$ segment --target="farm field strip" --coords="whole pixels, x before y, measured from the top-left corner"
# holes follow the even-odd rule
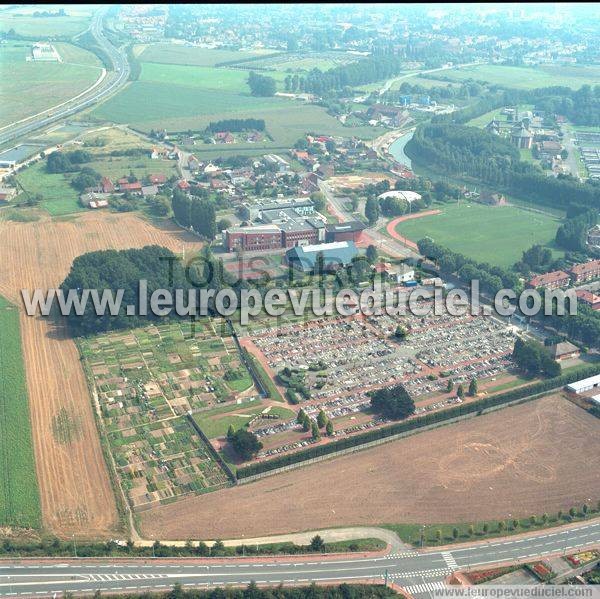
[[[35,474],[35,464],[32,445],[32,437],[19,324],[19,314],[17,308],[0,296],[0,526],[39,527],[41,520],[41,513],[38,486]]]
[[[118,521],[117,509],[98,434],[90,396],[76,343],[48,320],[21,314],[22,341],[33,434],[33,443],[42,510],[42,523],[46,530],[59,535],[78,535],[97,538],[114,537]],[[10,301],[18,302],[20,288],[56,287],[68,273],[73,258],[87,251],[111,248],[116,249],[158,244],[180,252],[183,246],[189,251],[198,250],[202,245],[197,239],[171,225],[158,228],[132,214],[88,213],[66,220],[44,218],[32,223],[0,222],[0,246],[4,248],[5,258],[0,265],[0,293]]]

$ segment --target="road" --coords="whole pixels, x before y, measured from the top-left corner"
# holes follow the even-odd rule
[[[167,589],[177,582],[185,586],[206,587],[228,584],[245,585],[252,581],[261,584],[277,585],[281,583],[299,585],[312,582],[359,581],[382,581],[387,574],[388,580],[397,584],[416,597],[430,597],[431,591],[445,587],[444,579],[454,571],[518,560],[526,560],[583,548],[600,547],[600,519],[565,528],[543,531],[535,534],[499,539],[493,542],[472,544],[424,551],[408,550],[381,556],[348,556],[333,558],[314,556],[271,558],[237,558],[214,560],[205,559],[137,560],[65,560],[61,563],[36,560],[0,563],[0,597],[49,596],[67,591],[81,593],[125,591],[129,592],[153,589]]]
[[[373,228],[369,228],[363,232],[363,236],[369,239],[371,243],[377,247],[380,252],[383,252],[395,258],[405,259],[410,257],[419,258],[418,254],[391,238],[376,230],[376,227],[383,223],[383,220]],[[332,213],[339,218],[342,223],[353,219],[351,215],[346,210],[340,198],[336,197],[330,186],[324,181],[319,181],[319,189],[324,194],[329,205]]]
[[[129,66],[124,49],[115,47],[105,36],[103,30],[103,19],[106,9],[95,12],[89,29],[100,45],[110,58],[114,69],[108,72],[99,84],[83,94],[79,94],[75,99],[61,104],[57,111],[51,108],[23,122],[16,123],[12,126],[3,129],[0,133],[0,144],[3,144],[40,129],[50,124],[65,118],[100,101],[116,91],[129,80]]]

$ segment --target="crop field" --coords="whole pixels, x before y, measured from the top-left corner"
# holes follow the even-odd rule
[[[0,526],[37,527],[41,524],[41,515],[39,493],[36,479],[28,401],[22,352],[18,309],[0,296]]]
[[[84,30],[89,26],[92,12],[84,6],[66,7],[66,16],[46,17],[34,17],[32,13],[40,8],[36,7],[19,6],[2,11],[0,15],[0,32],[6,32],[12,28],[19,35],[38,37],[42,39],[52,36],[60,36],[71,37]]]
[[[520,259],[522,252],[536,243],[553,247],[555,234],[560,224],[560,219],[544,213],[526,210],[517,206],[504,206],[490,207],[479,204],[462,202],[461,204],[442,204],[438,206],[440,213],[410,220],[400,223],[395,230],[400,234],[415,242],[427,236],[452,250],[491,264],[502,266],[512,265]]]
[[[232,118],[263,118],[266,122],[268,132],[274,140],[250,144],[235,144],[234,150],[251,151],[289,147],[304,133],[311,131],[326,134],[371,138],[377,135],[377,130],[370,127],[345,127],[334,118],[327,114],[324,108],[313,105],[307,105],[277,97],[260,98],[251,96],[246,81],[248,74],[245,70],[150,63],[142,63],[142,73],[139,81],[133,82],[115,96],[92,111],[93,117],[119,123],[130,123],[145,131],[162,128],[173,131],[196,130],[203,129],[211,121]],[[281,82],[285,76],[284,72],[267,72]],[[205,151],[213,154],[222,150],[207,145]],[[224,148],[222,152],[232,151],[232,148]],[[197,150],[202,153],[204,147]]]
[[[22,316],[21,320],[22,344],[31,417],[34,450],[42,510],[42,523],[46,530],[62,536],[78,535],[95,538],[114,538],[118,518],[115,501],[98,434],[90,395],[77,346],[62,330],[46,319]],[[5,256],[0,265],[0,293],[10,301],[21,306],[20,289],[57,287],[68,273],[73,259],[84,252],[111,248],[116,249],[158,244],[180,253],[184,246],[188,252],[197,251],[202,245],[197,239],[174,227],[157,228],[134,214],[86,213],[67,219],[40,218],[37,222],[0,221],[0,244]]]
[[[91,86],[101,74],[101,65],[98,59],[90,52],[66,43],[55,44],[63,59],[62,63],[25,61],[25,57],[30,53],[31,44],[26,42],[11,42],[0,46],[0,71],[3,82],[0,91],[0,103],[2,107],[0,126],[9,124],[62,102],[76,95]],[[23,98],[27,98],[27,102],[23,102]]]
[[[388,443],[378,447],[264,479],[144,512],[141,517],[143,533],[152,538],[213,538],[248,537],[351,525],[464,522],[521,517],[577,506],[600,494],[600,474],[588,458],[600,452],[600,421],[560,396],[554,395],[455,424]],[[227,518],[214,518],[215,513],[227,513]],[[263,505],[265,496],[268,500],[268,509]]]
[[[246,68],[250,69],[254,66],[269,70],[290,72],[309,71],[315,67],[323,71],[339,66],[347,65],[358,60],[362,57],[346,52],[324,51],[322,52],[311,52],[279,55],[265,58],[240,65]]]
[[[463,81],[467,79],[473,79],[512,88],[530,89],[553,86],[565,86],[577,89],[586,84],[595,85],[600,75],[600,66],[566,66],[544,65],[533,67],[521,67],[494,65],[477,65],[446,70],[442,73],[443,77],[456,81]],[[435,80],[435,73],[430,80],[438,81],[438,85],[446,85],[448,81]]]
[[[274,52],[270,50],[239,50],[241,51],[202,48],[176,44],[159,43],[135,47],[140,50],[138,57],[142,62],[167,64],[211,67],[220,63],[247,59],[262,56],[267,56]]]

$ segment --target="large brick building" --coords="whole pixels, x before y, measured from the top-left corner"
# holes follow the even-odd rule
[[[333,224],[327,224],[326,226],[325,241],[329,243],[341,241],[352,241],[356,243],[360,241],[363,232],[365,228],[365,225],[359,221],[350,221],[345,223]]]
[[[274,225],[257,225],[250,227],[232,227],[224,232],[223,243],[228,251],[233,251],[237,249],[248,251],[260,251],[272,249],[279,249],[282,247],[281,242],[281,229]]]
[[[536,276],[529,281],[528,286],[532,288],[556,289],[569,286],[570,278],[569,274],[563,271],[554,271]]]
[[[591,261],[575,265],[569,270],[573,278],[574,283],[579,283],[591,280],[600,277],[600,259]]]

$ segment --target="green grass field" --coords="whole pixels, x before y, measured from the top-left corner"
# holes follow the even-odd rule
[[[24,42],[11,42],[0,46],[0,74],[2,78],[0,89],[0,104],[2,108],[0,115],[0,126],[11,123],[49,108],[69,99],[91,86],[100,75],[101,66],[99,60],[90,52],[66,43],[55,44],[63,59],[63,63],[26,62],[25,58],[30,52],[31,44]]]
[[[259,414],[265,410],[265,406],[255,400],[241,405],[228,406],[221,408],[217,408],[195,414],[194,418],[204,433],[211,439],[226,435],[231,424],[236,430],[242,427],[251,420],[253,416]],[[295,412],[287,408],[277,406],[270,409],[269,414],[276,414],[283,419],[290,419],[295,417]],[[239,412],[236,414],[232,414],[233,411]]]
[[[28,400],[20,338],[18,309],[0,296],[0,526],[39,527],[41,523],[41,514],[32,443]]]
[[[463,81],[467,79],[473,79],[512,88],[530,89],[553,86],[567,86],[577,90],[584,84],[596,85],[600,76],[600,66],[566,66],[544,65],[533,67],[519,67],[495,65],[478,65],[449,70],[442,72],[443,77],[456,81]],[[448,81],[437,81],[432,73],[431,81],[436,81],[440,85],[446,85]]]
[[[70,179],[62,174],[47,174],[45,167],[45,161],[41,161],[21,171],[17,177],[18,181],[27,192],[33,195],[40,193],[44,198],[39,205],[53,216],[57,216],[82,211],[84,210],[78,202],[78,193],[70,184]]]
[[[166,43],[161,43],[142,46],[135,48],[141,50],[138,57],[142,62],[178,65],[203,66],[210,67],[220,63],[238,60],[243,60],[259,56],[267,56],[274,52],[270,50],[235,51],[231,50],[210,49]]]
[[[397,226],[397,231],[408,238],[415,241],[427,236],[442,245],[478,260],[501,266],[510,266],[519,260],[523,251],[537,243],[552,247],[557,228],[560,224],[560,219],[547,214],[526,210],[516,206],[490,207],[474,203],[467,203],[463,201],[460,205],[454,204],[432,206],[441,210],[441,214],[428,216],[401,223]]]
[[[0,17],[0,32],[6,32],[13,28],[18,35],[39,37],[41,39],[47,38],[53,36],[62,36],[71,37],[83,31],[89,26],[91,18],[91,13],[87,15],[80,12],[74,14],[67,8],[67,16],[61,17],[34,17],[29,13],[27,7],[9,12],[3,12]]]
[[[232,91],[233,80],[239,77],[239,73],[224,75],[223,84],[227,89],[223,92],[216,87],[215,78],[208,78],[203,86],[201,81],[185,84],[143,80],[132,83],[121,92],[91,112],[92,117],[119,123],[128,123],[145,131],[155,128],[165,128],[172,131],[179,131],[204,129],[209,122],[229,118],[263,118],[274,141],[255,144],[236,144],[223,148],[222,152],[237,152],[241,150],[288,148],[303,134],[310,131],[326,134],[374,138],[379,131],[370,127],[345,127],[334,118],[327,114],[324,108],[313,105],[306,105],[275,97],[259,98],[249,95],[244,82],[238,91]],[[170,73],[180,82],[180,72],[167,67]],[[206,151],[221,153],[221,148],[207,146]],[[202,146],[194,148],[194,152],[202,152]]]

